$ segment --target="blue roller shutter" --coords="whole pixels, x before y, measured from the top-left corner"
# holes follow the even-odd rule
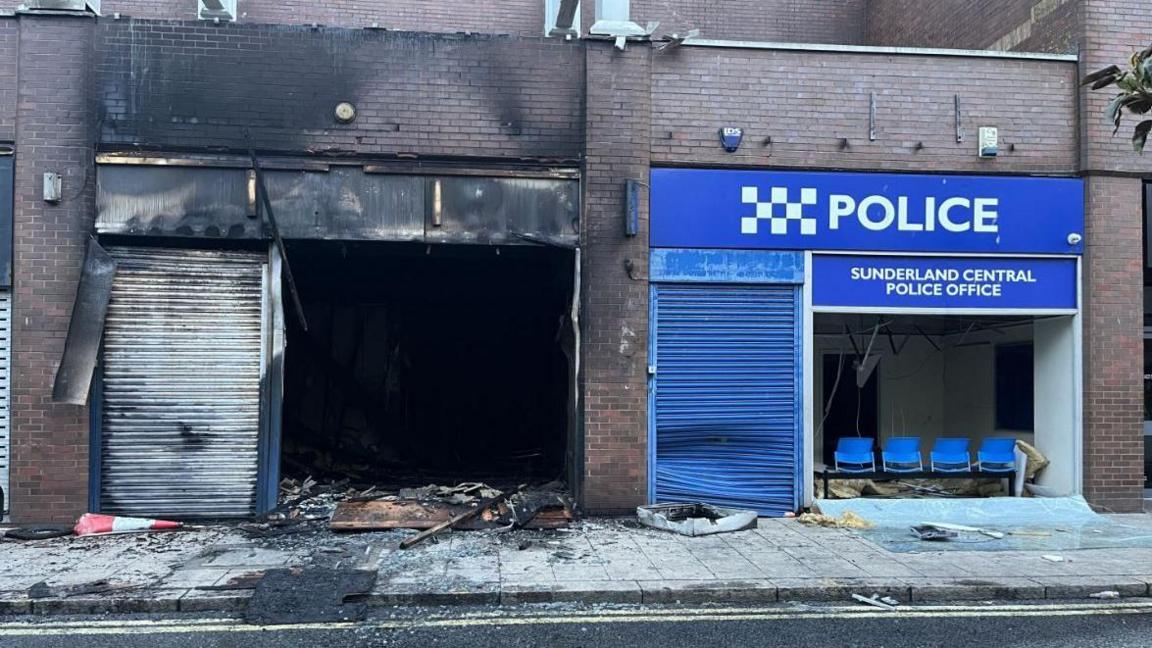
[[[653,285],[654,373],[651,386],[655,470],[653,492],[656,502],[701,501],[717,505],[753,509],[764,515],[780,515],[798,507],[799,459],[799,291],[795,285]]]

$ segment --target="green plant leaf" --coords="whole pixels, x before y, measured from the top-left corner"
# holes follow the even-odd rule
[[[1141,58],[1139,65],[1134,68],[1138,71],[1138,75],[1141,82],[1144,86],[1152,85],[1152,57]]]
[[[1121,93],[1116,96],[1108,105],[1105,111],[1106,118],[1113,123],[1114,127],[1113,136],[1119,129],[1122,118],[1122,109],[1126,101],[1130,100],[1131,95]]]
[[[1097,90],[1108,86],[1113,84],[1116,80],[1116,76],[1109,76],[1101,78],[1091,85],[1091,90]]]
[[[1131,71],[1125,71],[1116,78],[1116,85],[1122,90],[1128,92],[1137,92],[1140,87],[1140,81],[1136,74]]]
[[[1129,95],[1130,100],[1125,103],[1125,107],[1131,112],[1135,114],[1144,114],[1152,110],[1152,97],[1143,94],[1139,95]]]
[[[1135,127],[1132,138],[1133,147],[1135,151],[1142,153],[1144,149],[1150,130],[1152,130],[1152,119],[1142,121]]]
[[[1110,83],[1115,81],[1115,79],[1121,70],[1117,65],[1111,65],[1110,66],[1089,74],[1084,77],[1081,82],[1081,86],[1092,84],[1106,78],[1111,79]]]

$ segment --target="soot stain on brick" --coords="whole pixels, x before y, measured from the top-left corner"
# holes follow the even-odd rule
[[[311,30],[293,27],[230,26],[211,30],[168,26],[166,31],[155,25],[132,22],[105,28],[102,83],[104,139],[146,146],[160,144],[183,137],[198,137],[227,142],[234,148],[245,148],[249,132],[257,148],[304,150],[315,132],[339,129],[332,112],[339,101],[358,103],[374,72],[360,53],[375,37],[360,30]]]
[[[130,21],[98,25],[99,92],[102,144],[111,147],[218,151],[246,149],[248,135],[258,150],[338,154],[394,154],[407,151],[433,155],[475,154],[477,150],[520,156],[578,157],[583,126],[583,50],[581,45],[492,35],[443,34],[259,25],[203,26],[180,22]],[[355,104],[360,115],[350,124],[337,123],[332,111],[343,100]]]

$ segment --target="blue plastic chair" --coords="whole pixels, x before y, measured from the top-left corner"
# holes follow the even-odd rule
[[[971,470],[971,456],[968,449],[970,443],[968,438],[958,438],[940,437],[935,440],[930,456],[930,462],[931,470],[935,472],[966,472]]]
[[[838,439],[837,447],[834,453],[835,467],[837,472],[853,473],[876,472],[875,456],[873,451],[874,439],[867,438],[842,437]]]
[[[882,454],[882,463],[884,471],[895,473],[923,472],[923,463],[920,448],[920,437],[891,437],[886,440]]]
[[[1012,472],[1015,468],[1015,448],[1016,442],[1015,438],[995,437],[983,439],[977,454],[979,470],[983,472]]]

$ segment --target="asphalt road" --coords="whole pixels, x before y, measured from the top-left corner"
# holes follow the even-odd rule
[[[163,618],[127,617],[24,619],[0,618],[0,646],[7,648],[78,648],[116,646],[120,648],[166,648],[170,647],[247,648],[270,645],[279,648],[343,648],[365,646],[402,646],[479,648],[628,646],[662,648],[685,646],[769,646],[895,648],[934,646],[1020,648],[1141,648],[1152,645],[1152,602],[1122,601],[1110,604],[1075,605],[949,606],[906,608],[893,613],[856,607],[666,608],[615,607],[592,609],[567,606],[491,609],[412,610],[379,613],[363,622],[352,624],[305,624],[297,626],[253,626],[234,619],[183,616]]]

